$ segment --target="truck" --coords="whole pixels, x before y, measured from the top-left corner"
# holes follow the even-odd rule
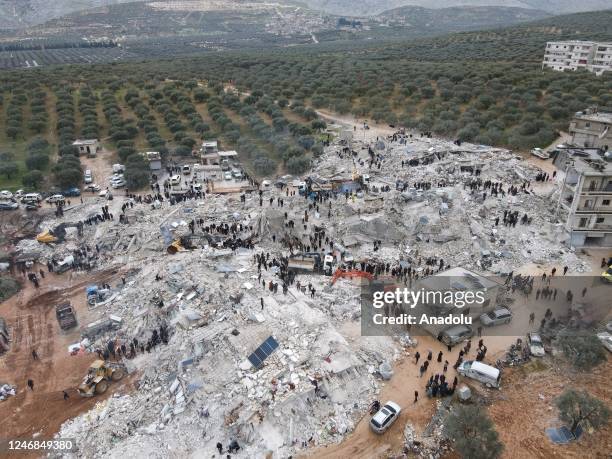
[[[323,265],[320,253],[299,253],[289,257],[288,262],[288,269],[296,271],[305,271],[318,272],[323,269]]]
[[[70,303],[65,303],[56,306],[56,316],[61,329],[64,330],[69,330],[77,325],[76,314]]]

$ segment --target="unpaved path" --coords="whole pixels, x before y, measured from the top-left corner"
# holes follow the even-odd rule
[[[0,381],[17,386],[17,394],[0,403],[0,439],[50,439],[58,431],[62,423],[92,408],[96,402],[106,398],[116,391],[127,389],[130,384],[130,378],[111,385],[105,396],[90,398],[81,398],[76,390],[92,361],[97,357],[93,354],[70,356],[67,346],[80,340],[80,327],[99,317],[86,306],[85,289],[87,285],[104,282],[110,283],[118,275],[105,271],[87,274],[70,272],[59,275],[47,272],[38,290],[27,281],[22,291],[0,305],[0,316],[6,319],[11,340],[9,352],[0,357]],[[77,312],[78,327],[68,331],[61,331],[55,315],[55,305],[69,300]],[[26,385],[28,378],[34,381],[34,391],[29,390]],[[35,361],[31,351],[36,349],[39,359]],[[70,395],[68,400],[62,399],[64,390]]]

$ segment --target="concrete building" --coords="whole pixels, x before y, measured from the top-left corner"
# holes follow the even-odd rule
[[[96,139],[92,139],[82,140],[78,139],[74,141],[72,145],[78,148],[79,152],[81,155],[85,154],[89,157],[95,157],[100,148],[99,141]]]
[[[592,148],[598,148],[605,151],[609,150],[612,146],[612,113],[598,112],[596,108],[592,108],[584,111],[576,113],[570,124],[569,131],[572,137],[571,143],[579,147]]]
[[[555,158],[555,165],[566,172],[559,199],[558,206],[563,207],[568,213],[565,228],[569,235],[569,244],[574,247],[594,246],[607,247],[612,247],[612,158],[609,153],[604,153],[594,150],[565,150]]]
[[[612,43],[608,42],[574,41],[574,39],[569,41],[547,42],[543,62],[543,68],[547,67],[557,71],[573,70],[584,69],[595,73],[599,75],[606,71],[612,70]]]

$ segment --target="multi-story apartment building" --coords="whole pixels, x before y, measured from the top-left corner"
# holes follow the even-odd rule
[[[602,150],[607,151],[612,149],[612,113],[600,112],[595,108],[590,108],[584,111],[576,113],[570,124],[569,131],[572,145],[582,148],[598,148]]]
[[[612,43],[608,42],[574,41],[564,41],[560,42],[547,42],[543,62],[543,68],[548,67],[558,71],[584,69],[599,74],[612,70]]]
[[[564,150],[555,159],[555,165],[566,172],[559,198],[558,206],[562,206],[568,213],[565,226],[570,238],[570,245],[574,247],[594,246],[605,247],[612,247],[612,157],[609,152],[604,152],[592,149],[588,150]]]

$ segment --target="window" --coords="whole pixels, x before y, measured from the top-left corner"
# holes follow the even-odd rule
[[[583,228],[584,227],[587,225],[587,218],[580,218],[579,223],[579,227]]]
[[[596,223],[604,223],[604,217],[599,217],[596,219]]]
[[[608,199],[604,200],[602,202],[603,207],[604,206],[609,206],[610,204],[610,200]]]

